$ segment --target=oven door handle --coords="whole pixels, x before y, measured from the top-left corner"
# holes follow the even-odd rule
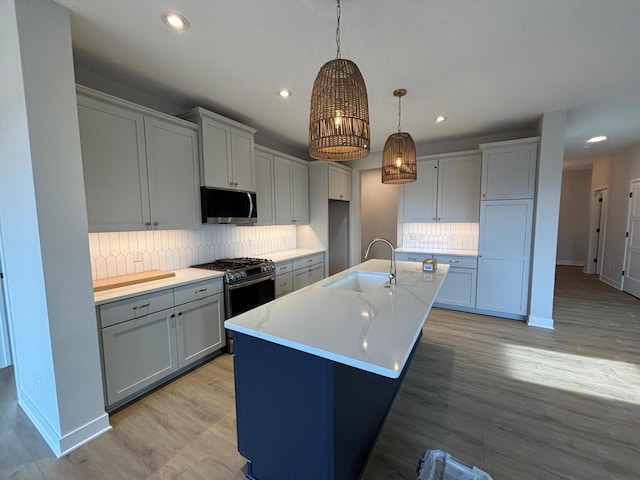
[[[260,276],[260,277],[248,280],[244,280],[235,284],[229,284],[228,287],[229,290],[233,290],[244,287],[250,285],[266,281],[275,281],[275,275],[271,274]]]

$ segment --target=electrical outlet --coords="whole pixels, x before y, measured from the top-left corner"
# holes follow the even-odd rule
[[[134,262],[142,262],[143,260],[142,255],[142,251],[140,250],[134,250],[133,253],[134,258]]]

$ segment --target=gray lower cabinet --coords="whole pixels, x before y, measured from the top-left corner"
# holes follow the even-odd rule
[[[426,258],[436,258],[438,264],[448,264],[450,268],[446,278],[442,284],[435,300],[434,305],[439,307],[450,308],[462,307],[472,309],[476,308],[477,274],[477,267],[478,261],[477,257],[457,256],[451,255],[407,253],[396,253],[396,260],[401,261],[406,261],[421,262]]]
[[[177,371],[178,367],[175,330],[173,316],[174,308],[127,321],[102,329],[103,364],[106,389],[106,400],[107,406],[115,405],[122,400],[132,396]]]
[[[223,326],[224,314],[223,294],[218,294],[176,307],[176,325],[178,368],[183,368],[208,355],[218,350],[224,346],[225,339]]]
[[[196,363],[219,351],[225,345],[224,326],[224,304],[221,280],[199,282],[98,306],[98,314],[101,324],[101,338],[106,407],[109,411],[131,400]],[[166,307],[169,302],[171,307],[156,311],[161,306]]]
[[[294,291],[305,287],[323,279],[324,277],[324,253],[304,257],[293,260],[293,289]]]

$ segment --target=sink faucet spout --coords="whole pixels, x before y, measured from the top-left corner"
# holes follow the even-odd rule
[[[395,252],[395,248],[392,243],[388,240],[383,238],[374,238],[369,244],[366,249],[364,254],[364,258],[367,259],[369,255],[372,245],[377,242],[382,242],[388,245],[391,251],[391,260],[389,278],[389,284],[396,284],[396,269]]]

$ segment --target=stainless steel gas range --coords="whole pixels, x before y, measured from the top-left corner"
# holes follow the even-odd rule
[[[225,319],[238,315],[258,306],[273,300],[275,296],[275,266],[273,261],[265,259],[241,257],[243,258],[220,259],[213,262],[193,266],[193,268],[200,268],[224,272]],[[226,331],[227,343],[227,352],[234,353],[232,331]]]

